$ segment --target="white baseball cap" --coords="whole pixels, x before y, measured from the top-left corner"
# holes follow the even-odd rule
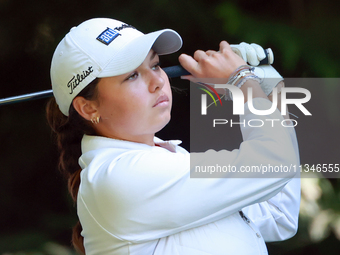
[[[78,26],[71,29],[69,33],[61,40],[54,53],[51,65],[51,77],[53,93],[60,110],[64,115],[68,116],[71,103],[81,90],[85,88],[88,84],[96,78],[110,77],[119,75],[130,72],[142,64],[151,49],[160,55],[170,54],[179,50],[182,45],[182,40],[178,33],[170,29],[166,29],[154,32],[148,34],[144,34],[133,27],[117,20],[106,18],[96,18],[85,21]]]

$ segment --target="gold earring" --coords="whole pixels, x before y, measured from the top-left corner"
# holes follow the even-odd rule
[[[98,123],[99,125],[100,118],[98,115],[96,118],[92,118],[91,121],[92,123],[97,125]]]

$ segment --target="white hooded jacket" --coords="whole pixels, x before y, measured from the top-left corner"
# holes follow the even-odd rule
[[[79,160],[82,170],[77,204],[79,217],[83,228],[84,244],[87,255],[102,254],[133,255],[137,254],[148,255],[217,255],[268,254],[264,241],[278,241],[292,237],[296,232],[297,228],[300,198],[300,179],[293,177],[297,174],[289,171],[283,178],[190,178],[190,154],[178,145],[178,141],[169,141],[165,142],[155,137],[155,146],[94,136],[84,136],[82,143],[82,155]],[[294,128],[279,125],[256,128],[241,125],[241,130],[244,140],[238,150],[228,151],[209,151],[199,154],[203,160],[213,154],[219,161],[239,167],[243,165],[258,165],[264,163],[275,165],[299,165],[299,160],[297,143]],[[253,100],[254,108],[270,108],[271,104],[268,100],[257,98]],[[253,118],[265,120],[268,116],[254,116],[245,105],[245,115],[241,116],[241,121]],[[269,117],[275,119],[283,119],[277,110]]]

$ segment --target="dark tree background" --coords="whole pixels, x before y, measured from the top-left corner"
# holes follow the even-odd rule
[[[329,0],[275,0],[242,0],[238,1],[226,0],[151,0],[147,1],[135,0],[127,1],[105,0],[88,1],[72,0],[37,0],[33,1],[15,0],[0,0],[0,69],[1,75],[0,98],[50,89],[49,68],[53,52],[58,43],[71,27],[93,17],[109,17],[122,20],[145,32],[168,28],[178,31],[183,37],[184,44],[180,52],[170,56],[162,57],[162,66],[178,65],[177,58],[181,52],[191,54],[198,49],[217,49],[220,41],[225,40],[233,44],[243,42],[255,42],[267,48],[272,48],[275,54],[275,67],[285,77],[337,78],[340,73],[340,51],[338,46],[340,37],[340,2]],[[71,227],[77,222],[75,208],[68,195],[65,182],[57,170],[57,151],[44,115],[46,99],[0,106],[0,171],[0,254],[74,254],[70,244]],[[340,179],[309,178],[303,180],[303,198],[301,208],[300,227],[297,235],[290,240],[275,244],[267,244],[271,254],[338,254],[340,234]],[[313,116],[309,117],[300,114],[296,130],[299,138],[301,154],[301,163],[315,164],[324,163],[340,163],[339,130],[340,88],[338,79],[332,79],[330,83],[310,87],[312,98],[306,106]],[[172,85],[181,88],[181,92],[175,92],[172,122],[158,136],[164,139],[181,139],[185,148],[189,149],[189,83],[178,79],[172,79]]]

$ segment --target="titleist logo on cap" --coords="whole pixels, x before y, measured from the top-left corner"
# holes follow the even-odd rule
[[[74,89],[87,77],[93,72],[92,66],[91,66],[86,70],[81,73],[83,74],[78,74],[71,79],[67,84],[67,87],[70,88],[70,94],[73,94]]]

